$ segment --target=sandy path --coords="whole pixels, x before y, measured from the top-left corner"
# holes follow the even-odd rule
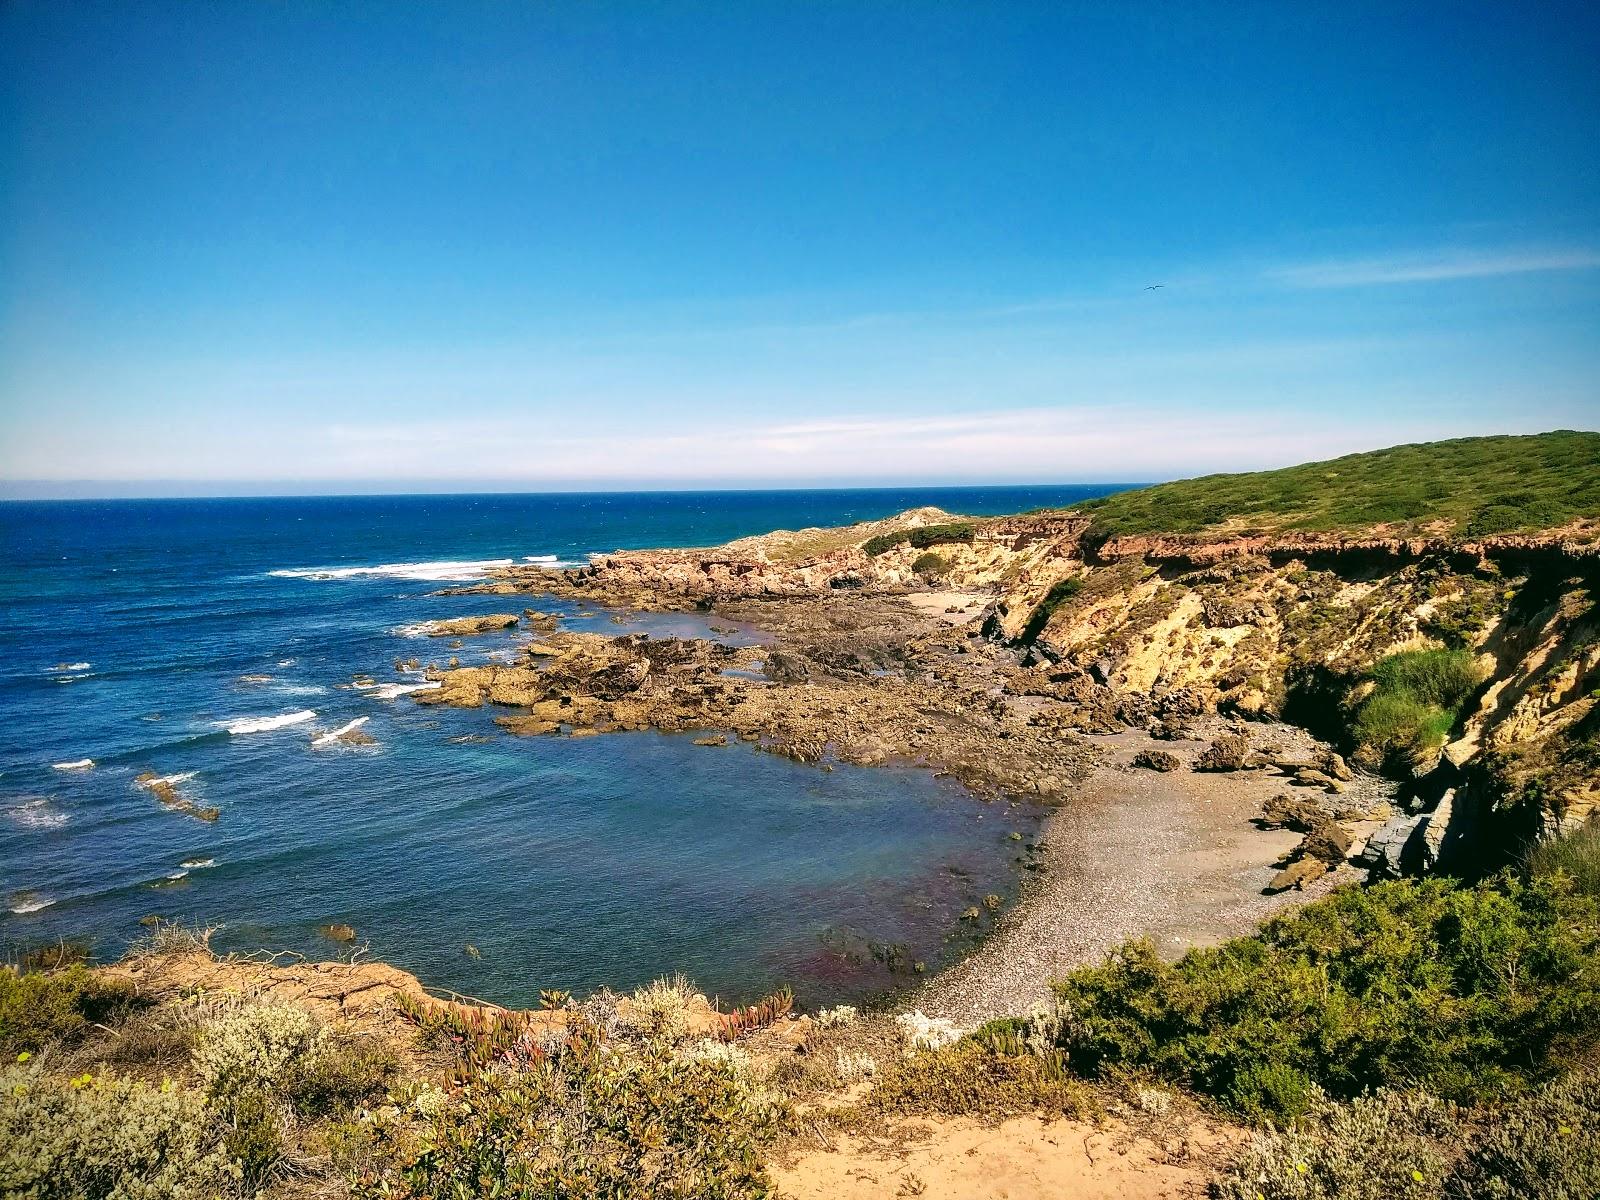
[[[1130,937],[1148,936],[1169,954],[1252,931],[1265,917],[1357,877],[1350,867],[1334,872],[1305,892],[1261,895],[1278,859],[1299,841],[1298,833],[1258,830],[1251,822],[1267,798],[1286,789],[1286,781],[1274,772],[1194,773],[1186,768],[1206,742],[1158,742],[1140,731],[1090,738],[1106,752],[1107,761],[1086,782],[1082,795],[1052,816],[1041,833],[1045,874],[974,954],[938,976],[907,1003],[970,1027],[992,1017],[1022,1013],[1048,995],[1048,981],[1074,967],[1093,962]],[[1255,745],[1272,743],[1291,753],[1305,753],[1314,744],[1304,732],[1290,727],[1258,725],[1250,731]],[[1183,759],[1186,767],[1168,773],[1128,768],[1132,755],[1145,748],[1168,750]],[[1363,780],[1351,788],[1355,795],[1383,786],[1375,780]]]

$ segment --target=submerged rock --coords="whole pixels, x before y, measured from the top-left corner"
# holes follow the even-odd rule
[[[354,942],[356,935],[356,931],[353,926],[345,923],[329,923],[319,927],[319,934],[331,940],[342,943]]]

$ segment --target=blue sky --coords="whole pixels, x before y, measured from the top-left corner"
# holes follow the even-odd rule
[[[1285,463],[1426,437],[1600,425],[1600,10],[1591,4],[580,4],[72,3],[14,0],[0,7],[0,487],[4,494],[1094,480],[1163,477]]]

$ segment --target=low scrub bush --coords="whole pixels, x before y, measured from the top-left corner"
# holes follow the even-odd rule
[[[1591,1200],[1600,1195],[1600,1066],[1592,1065],[1533,1093],[1490,1117],[1482,1134],[1471,1143],[1449,1195],[1460,1200],[1519,1200],[1524,1197],[1537,1197],[1541,1200]]]
[[[688,1008],[694,994],[693,988],[681,974],[656,980],[636,990],[632,996],[632,1012],[634,1023],[652,1036],[671,1042],[682,1039],[687,1032]]]
[[[221,1146],[223,1131],[198,1092],[165,1084],[157,1087],[113,1076],[55,1081],[24,1065],[0,1070],[0,1195],[28,1200],[205,1200],[231,1191],[240,1174]]]
[[[1071,1075],[1062,1056],[1040,1056],[1026,1052],[1006,1053],[972,1037],[940,1048],[917,1052],[879,1072],[879,1080],[867,1103],[875,1111],[900,1113],[1001,1116],[1037,1112],[1083,1115],[1092,1109],[1086,1088]]]
[[[313,1118],[346,1112],[384,1092],[399,1070],[398,1060],[387,1044],[375,1037],[328,1035],[316,1054],[307,1055],[286,1085],[288,1097],[297,1114]]]
[[[945,556],[933,551],[928,551],[919,555],[912,563],[912,571],[918,575],[939,576],[946,574],[950,568],[950,561]]]
[[[142,1004],[130,986],[104,981],[79,964],[49,974],[23,973],[0,967],[0,1051],[8,1056],[38,1050],[50,1043],[69,1045],[82,1040],[97,1025],[114,1025]]]
[[[436,1115],[421,1150],[392,1174],[357,1184],[357,1195],[373,1197],[559,1197],[602,1196],[618,1200],[753,1200],[771,1195],[760,1153],[780,1114],[763,1097],[753,1094],[732,1057],[724,1054],[677,1055],[659,1038],[636,1044],[613,1044],[579,1016],[571,1024],[565,1042],[534,1057],[524,1068],[499,1067],[476,1074]]]
[[[1314,1085],[1339,1098],[1386,1086],[1425,1088],[1462,1103],[1497,1099],[1537,1081],[1542,1073],[1600,1040],[1600,903],[1559,877],[1525,883],[1503,878],[1470,889],[1443,879],[1395,882],[1344,891],[1266,924],[1258,933],[1166,963],[1148,942],[1129,943],[1102,966],[1078,970],[1056,985],[1065,1013],[1058,1040],[1075,1069],[1093,1075],[1135,1068],[1195,1089],[1252,1118],[1290,1118],[1307,1105]]]
[[[1448,1170],[1443,1144],[1457,1130],[1454,1110],[1429,1095],[1379,1091],[1342,1105],[1313,1090],[1304,1118],[1289,1130],[1260,1133],[1213,1190],[1219,1200],[1436,1200]]]
[[[227,1106],[263,1091],[288,1090],[293,1080],[319,1056],[324,1035],[309,1012],[291,1005],[243,1005],[225,1012],[203,1026],[193,1053],[193,1067],[198,1080],[207,1095]]]

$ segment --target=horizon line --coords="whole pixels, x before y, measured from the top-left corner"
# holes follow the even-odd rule
[[[691,494],[777,494],[848,491],[853,492],[1023,490],[1058,488],[1105,488],[1119,491],[1149,487],[1164,480],[1127,481],[1096,479],[1039,481],[860,484],[829,482],[781,486],[755,484],[564,487],[535,489],[515,488],[434,488],[390,490],[270,491],[212,492],[206,491],[76,494],[17,494],[10,489],[40,486],[50,489],[68,489],[81,481],[0,480],[0,503],[76,503],[110,501],[316,499],[511,496],[563,496],[586,495],[625,496]],[[123,481],[95,481],[95,488],[115,487]],[[128,486],[143,486],[142,481],[128,481]]]

